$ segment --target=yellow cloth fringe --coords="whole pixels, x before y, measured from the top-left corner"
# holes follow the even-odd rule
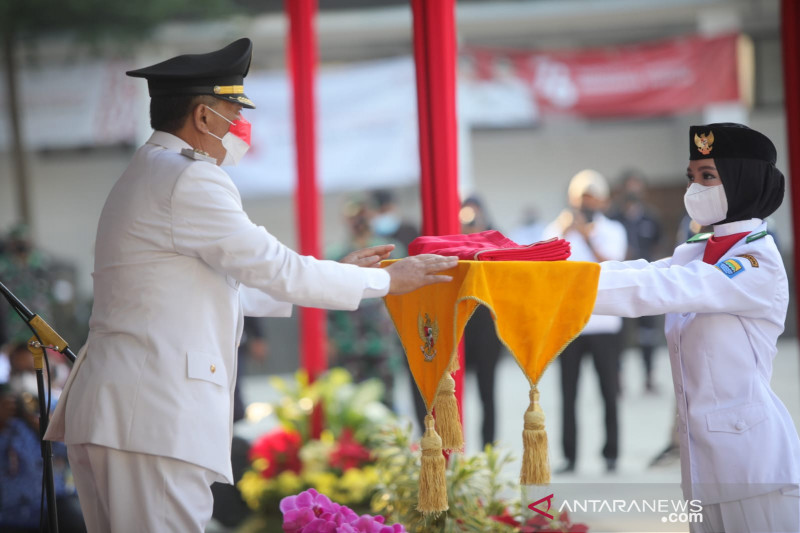
[[[456,408],[450,404],[450,372],[458,367],[457,348],[467,322],[478,305],[484,305],[491,310],[498,336],[514,357],[533,388],[549,364],[581,331],[589,319],[595,301],[600,270],[598,263],[562,261],[550,262],[522,261],[460,261],[456,267],[445,273],[454,277],[452,282],[429,285],[407,294],[385,296],[385,302],[403,345],[412,375],[430,413],[437,401],[437,416],[447,447],[456,445],[449,438],[462,430],[444,420],[460,421]],[[426,416],[426,431],[422,441],[423,451],[419,509],[427,514],[447,509],[443,458],[440,453],[426,453],[425,448],[442,450],[442,439],[436,434],[432,419],[429,428]],[[544,416],[531,395],[532,406],[526,414],[523,436],[526,450],[521,478],[526,485],[550,482]],[[437,400],[437,395],[442,388],[446,399]],[[442,464],[440,470],[433,464]]]
[[[539,404],[539,390],[534,386],[529,392],[530,404],[524,415],[523,446],[523,456],[520,480],[521,485],[541,485],[550,483],[550,469],[548,457],[548,442],[545,427],[545,416]]]
[[[445,474],[445,459],[442,452],[442,440],[435,430],[433,417],[429,414],[425,418],[425,432],[421,440],[422,453],[417,510],[425,515],[434,515],[448,510],[447,490]]]
[[[484,305],[491,310],[498,336],[515,358],[531,383],[536,384],[545,368],[582,329],[590,317],[596,295],[600,266],[596,263],[565,261],[546,262],[526,261],[460,261],[457,267],[444,273],[454,277],[452,282],[429,285],[403,295],[387,295],[384,300],[400,337],[415,381],[430,412],[445,372],[458,367],[457,348],[465,325],[478,305]]]
[[[455,381],[451,375],[447,373],[442,381],[434,403],[435,412],[436,432],[441,436],[442,442],[442,449],[450,451],[462,451],[464,447],[464,443],[462,427],[457,402],[455,395]]]

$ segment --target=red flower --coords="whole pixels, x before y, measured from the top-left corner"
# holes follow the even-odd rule
[[[588,533],[589,529],[587,525],[583,524],[574,524],[570,522],[568,514],[564,510],[555,520],[551,520],[539,514],[532,517],[524,524],[520,528],[520,533],[533,533],[548,532],[553,533],[557,532],[562,533]]]
[[[520,523],[514,519],[514,517],[509,513],[508,508],[504,509],[502,514],[498,515],[494,515],[490,516],[491,519],[497,522],[503,523],[515,527],[519,527]]]
[[[349,428],[345,428],[330,455],[330,465],[334,468],[340,469],[343,472],[351,468],[358,468],[371,460],[371,452],[355,440],[352,432]]]
[[[250,462],[263,457],[267,462],[267,468],[261,472],[264,478],[271,478],[287,470],[299,473],[302,465],[299,455],[301,444],[301,438],[298,433],[280,428],[276,429],[264,435],[255,441],[250,449],[249,458]]]

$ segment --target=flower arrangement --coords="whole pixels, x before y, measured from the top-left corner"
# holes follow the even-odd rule
[[[310,384],[305,372],[298,372],[293,381],[276,378],[271,383],[282,395],[280,402],[273,406],[280,425],[254,441],[250,451],[251,466],[237,485],[243,498],[250,508],[265,514],[277,515],[281,499],[311,489],[342,504],[366,510],[379,481],[374,464],[377,457],[374,452],[380,428],[397,420],[392,412],[380,401],[383,395],[383,386],[377,379],[354,384],[348,371],[335,367]],[[323,410],[326,428],[317,440],[310,435],[310,418],[317,405]]]
[[[511,454],[503,453],[488,444],[481,453],[469,456],[453,454],[449,457],[446,474],[449,510],[435,517],[426,517],[416,511],[420,457],[419,450],[410,440],[410,427],[394,426],[383,431],[377,453],[378,459],[376,467],[380,482],[372,501],[372,511],[382,514],[390,521],[402,523],[410,533],[532,533],[539,532],[558,533],[588,533],[587,525],[571,523],[565,512],[551,520],[538,514],[523,520],[517,482],[506,478],[503,472],[512,460]]]
[[[420,451],[417,443],[411,441],[411,423],[402,424],[382,402],[383,386],[377,379],[354,384],[349,372],[335,367],[311,384],[303,372],[296,373],[295,380],[273,379],[272,385],[282,393],[282,399],[273,406],[280,425],[254,441],[250,451],[251,465],[237,485],[246,503],[256,512],[238,532],[243,533],[282,531],[293,533],[321,533],[340,531],[351,533],[487,533],[588,533],[584,524],[573,524],[565,513],[550,521],[539,514],[523,520],[517,482],[504,478],[503,471],[513,459],[489,445],[481,453],[469,456],[452,454],[448,460],[447,475],[449,510],[435,517],[425,517],[416,510],[419,479]],[[316,405],[324,410],[326,428],[317,440],[310,436],[310,418]]]

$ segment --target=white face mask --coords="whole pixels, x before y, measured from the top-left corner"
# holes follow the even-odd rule
[[[374,216],[371,222],[372,229],[378,236],[391,236],[397,231],[400,226],[401,222],[400,218],[395,213],[385,213]]]
[[[689,216],[697,223],[705,226],[717,223],[725,219],[727,215],[728,205],[723,185],[711,186],[704,186],[697,183],[692,183],[687,190],[684,196],[684,203]]]
[[[221,141],[221,143],[226,152],[225,157],[219,166],[236,166],[248,150],[250,146],[246,141],[229,131],[222,137],[216,135],[209,131],[210,135]],[[233,126],[234,122],[228,119],[210,107],[206,106],[207,109],[216,114]]]

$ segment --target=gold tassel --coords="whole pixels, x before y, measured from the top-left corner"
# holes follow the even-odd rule
[[[537,387],[533,386],[530,391],[530,404],[524,415],[523,446],[523,457],[520,481],[521,485],[541,485],[550,483],[550,469],[548,457],[548,443],[545,428],[545,416],[539,404],[539,393]]]
[[[460,369],[459,358],[459,354],[455,353],[452,357],[449,365],[447,371],[450,374],[454,373]]]
[[[429,413],[425,418],[425,432],[421,440],[422,453],[417,510],[425,515],[435,515],[448,509],[446,480],[445,475],[445,459],[442,453],[442,440],[436,432],[433,418]]]
[[[442,448],[445,450],[451,450],[462,451],[464,447],[464,442],[461,422],[459,414],[457,401],[455,397],[455,380],[448,372],[441,383],[434,402],[436,427],[435,428],[442,440]]]

